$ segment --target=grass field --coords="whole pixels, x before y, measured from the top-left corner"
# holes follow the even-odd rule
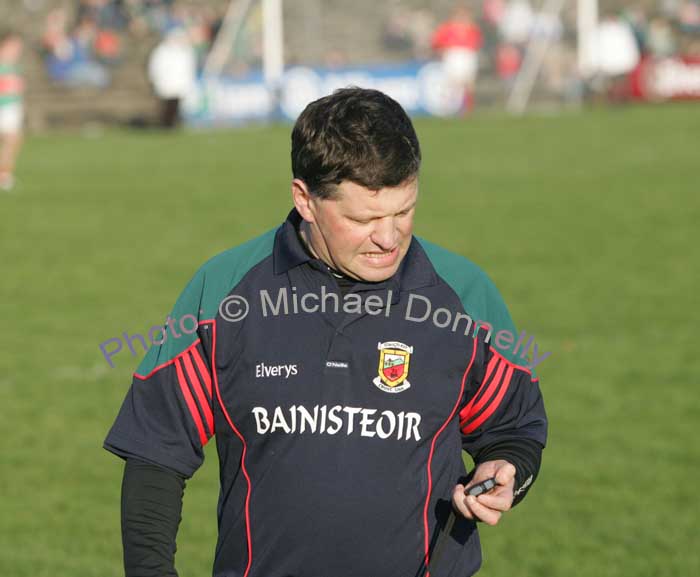
[[[700,271],[700,106],[680,106],[629,108],[517,120],[499,116],[478,116],[463,122],[421,120],[416,123],[425,158],[415,232],[471,258],[488,272],[503,293],[518,326],[535,335],[540,347],[554,354],[538,367],[550,420],[550,438],[540,478],[527,500],[494,528],[483,527],[484,577],[700,576],[697,493],[700,476],[700,355],[698,351]],[[122,575],[119,508],[122,461],[100,448],[129,384],[137,359],[122,351],[111,370],[101,355],[98,344],[125,331],[142,332],[162,320],[193,271],[208,257],[283,222],[289,208],[289,126],[177,135],[118,133],[33,137],[27,142],[18,171],[18,193],[0,196],[0,320],[0,444],[0,573],[5,577],[106,577]],[[182,577],[210,575],[216,534],[217,462],[214,443],[207,445],[207,461],[187,486],[176,564]]]

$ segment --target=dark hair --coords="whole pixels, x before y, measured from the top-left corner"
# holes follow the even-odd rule
[[[420,146],[411,121],[404,110],[397,102],[380,91],[351,87],[338,90],[309,104],[298,118],[292,132],[292,168],[293,176],[305,182],[311,194],[324,199],[331,198],[335,192],[335,185],[347,180],[373,190],[399,185],[417,176],[421,160]]]

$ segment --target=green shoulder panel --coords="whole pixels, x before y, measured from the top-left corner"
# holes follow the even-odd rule
[[[430,260],[437,273],[459,297],[465,312],[470,316],[476,326],[483,326],[486,322],[491,328],[491,342],[499,352],[509,360],[519,365],[525,365],[527,360],[519,357],[520,350],[513,354],[519,336],[508,310],[497,288],[485,272],[470,260],[422,238],[416,237]],[[496,337],[500,331],[507,331],[496,341]],[[508,332],[513,338],[508,346],[497,346],[507,344],[509,340]]]
[[[194,329],[199,322],[215,319],[220,303],[253,267],[272,254],[277,227],[259,236],[245,243],[225,251],[213,257],[200,268],[186,286],[176,302],[160,334],[150,335],[153,344],[135,372],[144,377],[158,367],[170,361],[196,341],[198,333]]]

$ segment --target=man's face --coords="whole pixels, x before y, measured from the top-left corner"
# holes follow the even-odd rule
[[[21,56],[23,45],[22,40],[18,37],[12,36],[0,45],[0,59],[4,62],[13,64],[17,62]]]
[[[303,181],[295,179],[292,186],[295,205],[308,226],[311,247],[319,258],[337,270],[352,278],[372,282],[386,280],[396,272],[410,245],[419,180],[415,178],[398,186],[374,191],[349,181],[344,181],[338,185],[334,198],[325,200],[311,196]]]

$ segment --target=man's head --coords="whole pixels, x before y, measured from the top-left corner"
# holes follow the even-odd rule
[[[472,13],[467,3],[458,3],[454,8],[452,12],[451,19],[452,21],[464,24],[470,24],[473,22]]]
[[[311,246],[316,255],[337,270],[353,278],[373,282],[387,279],[396,272],[410,245],[414,211],[418,190],[418,175],[421,159],[419,143],[411,121],[398,103],[381,92],[357,88],[339,90],[308,105],[297,120],[292,133],[292,192],[295,205],[305,222]]]
[[[23,47],[22,39],[20,35],[12,30],[1,29],[0,32],[0,62],[12,64],[16,63],[19,59],[21,55]]]

